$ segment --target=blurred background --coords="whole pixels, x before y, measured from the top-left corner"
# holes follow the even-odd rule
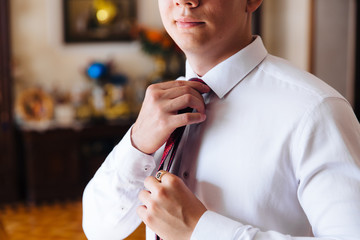
[[[175,79],[184,73],[184,56],[164,31],[155,0],[0,0],[0,239],[86,239],[81,230],[81,197],[83,189],[114,146],[122,137],[134,121],[141,105],[146,87],[152,83]],[[359,6],[355,0],[264,0],[262,7],[254,14],[254,34],[261,35],[270,53],[287,59],[295,65],[318,76],[345,96],[359,117],[360,111],[360,74],[359,29],[360,25]],[[143,224],[130,239],[144,239]]]

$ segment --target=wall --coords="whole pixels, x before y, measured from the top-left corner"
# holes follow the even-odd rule
[[[349,100],[353,105],[354,99],[355,61],[356,41],[356,4],[355,0],[314,0],[314,10],[315,14],[314,25],[314,35],[313,72],[319,77],[325,80]]]
[[[87,44],[69,44],[65,45],[62,41],[62,0],[11,0],[11,9],[12,49],[14,70],[13,70],[17,87],[21,86],[40,85],[45,88],[51,88],[56,87],[60,89],[67,89],[81,86],[86,80],[83,73],[84,69],[89,62],[93,60],[107,60],[111,59],[115,61],[118,70],[128,75],[133,81],[145,78],[153,70],[154,66],[153,61],[141,51],[140,45],[136,42],[125,43]],[[140,24],[145,24],[150,27],[161,28],[161,21],[158,13],[157,0],[138,0],[138,17]]]
[[[356,0],[297,0],[293,1],[285,0],[264,0],[263,5],[263,12],[262,25],[264,42],[270,53],[283,58],[287,59],[294,64],[303,69],[311,72],[329,84],[342,94],[352,105],[354,101],[354,72],[355,58]]]
[[[310,48],[311,4],[311,0],[297,0],[293,1],[287,0],[264,0],[263,3],[262,28],[262,34],[265,46],[266,46],[271,54],[287,59],[297,66],[305,70],[310,70]]]

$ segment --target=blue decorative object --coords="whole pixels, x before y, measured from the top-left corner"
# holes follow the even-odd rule
[[[108,72],[108,68],[105,64],[97,62],[95,62],[90,65],[87,70],[87,73],[90,78],[95,79],[97,80],[107,76]]]

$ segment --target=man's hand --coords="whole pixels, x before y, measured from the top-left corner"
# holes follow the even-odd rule
[[[139,216],[144,222],[151,229],[163,239],[183,239],[189,240],[198,221],[202,215],[207,210],[205,207],[187,187],[180,178],[170,173],[165,173],[162,177],[160,182],[151,176],[146,179],[144,183],[147,190],[140,191],[139,198],[144,205],[138,207],[137,212]]]
[[[143,104],[138,117],[132,129],[131,138],[133,146],[144,153],[151,154],[158,150],[166,141],[170,135],[176,128],[190,124],[202,122],[206,119],[205,110],[205,105],[201,94],[211,91],[210,88],[204,84],[193,81],[170,81],[165,83],[154,84],[148,87]],[[190,113],[177,114],[179,110],[186,109],[184,108],[190,107],[197,110],[196,112]]]

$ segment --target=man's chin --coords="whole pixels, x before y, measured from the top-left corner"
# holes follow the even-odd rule
[[[176,43],[183,52],[201,52],[205,47],[206,49],[206,41],[204,40],[194,38],[190,36],[175,40]]]

